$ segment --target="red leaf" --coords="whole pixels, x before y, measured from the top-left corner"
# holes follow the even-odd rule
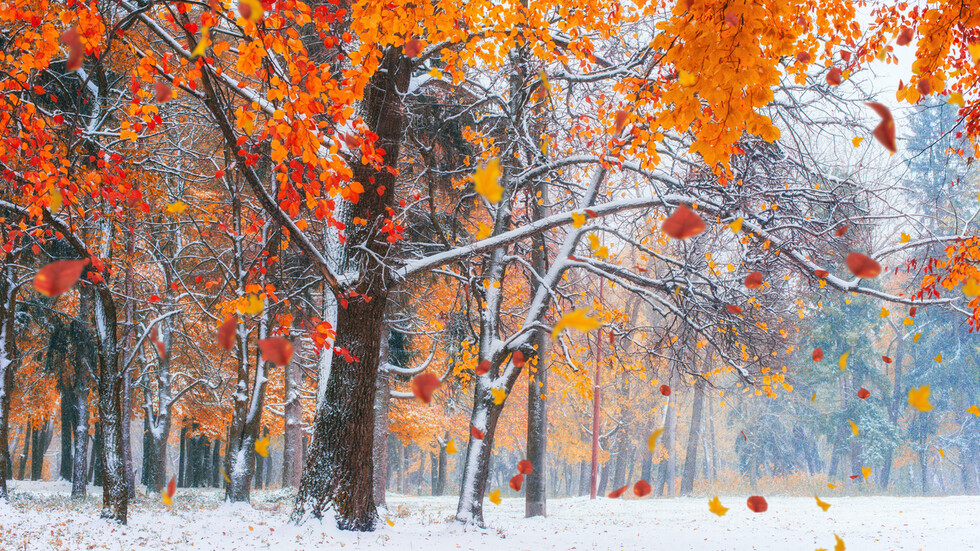
[[[836,86],[842,84],[842,72],[840,68],[834,67],[829,70],[826,76],[826,82],[830,85]]]
[[[218,179],[222,178],[225,174],[224,170],[220,170],[220,169],[216,171],[214,176],[217,180]]]
[[[741,314],[742,312],[742,308],[736,305],[726,305],[727,310],[732,314]]]
[[[909,317],[910,317],[914,318],[916,314],[917,310],[917,306],[912,306],[909,311]]]
[[[844,62],[849,63],[851,58],[852,54],[850,51],[846,50],[842,50],[840,53],[841,57],[842,58]]]
[[[84,49],[80,39],[80,35],[76,27],[73,27],[62,34],[60,38],[61,43],[69,47],[69,54],[66,63],[66,71],[74,71],[82,67]]]
[[[853,475],[849,477],[851,478],[849,479],[853,479],[852,480],[856,479],[860,476],[862,475]]]
[[[629,487],[629,485],[626,485],[609,493],[608,496],[609,498],[614,499],[621,497]]]
[[[829,276],[829,272],[825,270],[819,269],[814,271],[814,275],[819,278],[825,278]]]
[[[585,209],[584,212],[589,218],[597,218],[598,214],[593,210],[589,209]]]
[[[161,300],[159,296],[157,295],[150,295],[147,300],[151,303],[157,303]]]
[[[238,324],[238,319],[234,316],[229,316],[218,329],[217,340],[220,347],[228,352],[233,348]]]
[[[703,232],[706,227],[705,222],[692,210],[682,203],[669,218],[665,220],[662,226],[663,232],[675,239],[683,240],[697,235]]]
[[[893,153],[897,151],[896,144],[896,130],[894,120],[888,108],[881,103],[871,102],[865,104],[875,110],[882,120],[873,132],[874,137],[887,149]]]
[[[285,366],[290,362],[294,349],[293,344],[288,340],[282,337],[272,337],[260,340],[257,343],[265,360],[273,363],[278,366]]]
[[[862,388],[858,391],[857,395],[861,400],[866,399],[870,396],[870,392],[866,389]]]
[[[166,488],[166,492],[168,496],[172,498],[176,491],[176,478],[172,477],[168,483]]]
[[[164,103],[172,99],[172,91],[169,85],[162,82],[155,82],[155,101],[158,103]]]
[[[429,373],[423,373],[412,379],[412,392],[419,400],[426,404],[430,404],[434,391],[441,385],[441,381],[436,375]]]
[[[617,110],[615,117],[615,126],[617,133],[621,132],[625,126],[629,115],[628,111],[621,110]]]
[[[810,63],[812,57],[810,53],[806,51],[800,51],[796,57],[797,61],[801,63],[806,64]]]
[[[633,487],[633,491],[635,495],[639,497],[643,497],[650,494],[652,490],[651,485],[647,481],[640,479]]]
[[[763,283],[763,277],[761,273],[757,271],[751,273],[745,278],[744,283],[745,286],[750,289],[755,289],[761,287]]]
[[[846,224],[834,232],[836,237],[841,237],[846,233],[850,226],[850,224]]]
[[[886,364],[890,364],[892,363],[892,359],[890,357],[882,355],[882,359]]]
[[[513,353],[512,360],[514,366],[519,368],[523,367],[525,360],[524,356],[522,352],[518,350]]]
[[[916,87],[918,91],[919,91],[921,95],[926,96],[931,93],[931,87],[930,83],[928,79],[922,79],[917,83]]]
[[[876,277],[881,273],[881,267],[879,263],[862,253],[852,252],[846,257],[845,261],[851,272],[858,277],[868,279]]]
[[[515,492],[520,491],[523,484],[524,478],[522,474],[518,474],[510,479],[510,486]]]
[[[491,364],[489,360],[484,360],[478,364],[475,370],[475,375],[481,376],[486,374],[490,371]]]
[[[895,43],[900,46],[904,46],[908,44],[912,41],[914,35],[912,30],[907,27],[903,27],[900,32]]]
[[[760,496],[750,496],[747,500],[747,504],[748,508],[754,512],[761,513],[767,511],[768,507],[767,501],[764,497]]]
[[[659,390],[660,392],[663,396],[669,396],[671,393],[671,389],[668,385],[664,384],[663,386],[662,384]]]
[[[416,39],[409,39],[405,44],[403,48],[403,52],[405,56],[412,58],[418,56],[421,52],[423,48],[424,43],[420,40]]]
[[[481,440],[483,439],[485,435],[482,431],[471,425],[471,435],[474,439]]]
[[[815,349],[814,349],[812,353],[812,358],[814,362],[818,362],[822,360],[824,356],[824,354],[822,350],[823,349],[819,347]]]
[[[517,466],[519,473],[524,474],[531,474],[533,471],[533,467],[530,461],[526,459],[519,461],[518,466]]]
[[[72,287],[79,279],[85,267],[88,263],[89,259],[66,260],[51,262],[40,269],[35,276],[33,282],[34,288],[39,292],[49,297],[60,295]]]

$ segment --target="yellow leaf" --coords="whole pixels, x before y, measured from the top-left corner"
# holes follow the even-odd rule
[[[682,70],[678,70],[678,79],[680,84],[685,87],[692,86],[697,80],[696,74]]]
[[[901,235],[900,242],[903,243],[910,241],[910,237],[909,234],[902,232]]]
[[[497,489],[489,492],[489,499],[493,504],[497,505],[501,504],[500,491],[501,490]]]
[[[856,437],[859,433],[859,429],[857,425],[852,421],[848,419],[848,423],[850,424],[852,432]]]
[[[247,305],[241,310],[248,315],[256,315],[262,312],[264,308],[264,301],[257,295],[252,294],[247,296]]]
[[[924,385],[918,388],[914,388],[909,391],[908,398],[908,403],[919,411],[924,412],[930,411],[934,406],[929,402],[930,392],[930,385]]]
[[[961,108],[965,105],[965,101],[961,93],[955,92],[949,95],[948,102],[950,104],[954,104]]]
[[[186,204],[179,200],[175,202],[168,205],[166,209],[169,213],[174,214],[179,214],[184,212],[187,208]]]
[[[169,507],[173,505],[172,497],[169,495],[165,491],[161,493],[161,497],[164,504]]]
[[[968,297],[975,297],[980,295],[980,283],[974,278],[969,278],[962,288],[964,295]]]
[[[816,502],[819,507],[825,512],[831,507],[831,504],[827,503],[823,501],[817,496],[815,496]]]
[[[256,453],[263,457],[268,457],[268,448],[270,441],[269,437],[267,436],[262,438],[255,441],[254,445]]]
[[[477,221],[478,230],[476,236],[476,240],[480,240],[488,238],[492,233],[493,229],[491,225],[486,225],[481,222]]]
[[[815,403],[816,396],[816,392],[814,392],[811,398],[811,402],[814,403]]]
[[[586,221],[586,216],[580,213],[572,212],[571,214],[573,222],[572,223],[573,227],[577,229],[582,227]]]
[[[945,454],[943,449],[941,448],[938,449],[938,450],[942,458],[945,459]]]
[[[943,360],[942,359],[941,353],[939,353],[936,358],[933,359],[938,363],[942,363]]]
[[[734,234],[740,232],[744,221],[743,218],[739,217],[734,221],[727,226],[732,230]]]
[[[855,137],[852,139],[852,143],[856,148],[860,146],[863,141],[864,137]]]
[[[543,69],[539,71],[539,77],[541,78],[542,84],[545,89],[549,94],[553,91],[549,80],[544,70]]]
[[[486,166],[476,170],[473,176],[475,191],[492,203],[498,203],[502,199],[503,191],[503,187],[499,185],[500,172],[499,160],[495,158],[489,162]]]
[[[446,446],[446,453],[450,455],[452,455],[458,452],[458,450],[456,447],[454,439],[450,439]]]
[[[223,468],[218,467],[220,472],[223,476],[225,481],[230,484],[231,482],[230,478],[228,476],[223,469]]]
[[[655,451],[656,443],[658,439],[664,431],[664,427],[656,430],[652,433],[648,439],[648,448],[651,453]]]
[[[867,481],[868,478],[871,473],[871,468],[869,467],[862,467],[862,474],[865,481]]]
[[[921,337],[921,333],[917,333],[913,336],[913,340],[916,344],[918,342]]]
[[[51,213],[55,213],[59,212],[61,208],[63,203],[63,199],[62,195],[60,191],[57,187],[53,187],[50,193],[49,209]]]
[[[201,37],[194,49],[191,53],[191,58],[195,59],[205,54],[205,49],[210,45],[209,30],[209,26],[206,25],[202,27],[201,33]]]
[[[836,487],[836,485],[829,483],[827,485],[829,489],[835,489]]]
[[[842,371],[846,369],[847,363],[848,358],[851,351],[849,350],[848,350],[840,356],[838,363],[839,366]]]
[[[587,316],[588,309],[583,308],[564,314],[561,318],[555,325],[552,332],[552,338],[556,338],[565,328],[572,328],[584,332],[588,332],[601,327],[602,322],[598,319]]]
[[[385,518],[386,521],[389,526],[394,526],[395,524],[394,522],[389,519]]]
[[[971,405],[967,410],[967,412],[972,414],[978,417],[980,417],[980,408],[976,405]]]
[[[886,308],[882,308],[881,310],[880,317],[888,317],[890,313]]]
[[[263,17],[264,11],[260,0],[241,0],[241,3],[246,5],[250,7],[250,15],[248,19],[253,22],[257,21]]]
[[[834,549],[834,551],[846,551],[845,544],[843,540],[837,535],[835,534],[836,543]]]
[[[708,502],[710,512],[719,516],[724,516],[727,512],[730,509],[721,505],[719,497],[715,496]]]
[[[496,388],[491,388],[491,394],[493,397],[494,404],[501,405],[506,397],[506,392],[504,389]]]
[[[903,324],[907,326],[912,325],[914,322],[915,321],[911,318],[907,317],[903,319]]]
[[[976,42],[978,43],[969,44],[968,49],[969,53],[972,58],[973,63],[977,63],[980,59],[980,42]]]

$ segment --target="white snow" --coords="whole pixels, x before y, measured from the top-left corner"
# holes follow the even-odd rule
[[[94,496],[77,505],[69,500],[70,485],[63,482],[12,482],[12,507],[0,506],[0,547],[15,549],[176,549],[236,550],[273,548],[279,551],[307,549],[490,550],[649,550],[793,550],[834,549],[835,533],[845,541],[848,551],[941,549],[960,550],[980,548],[980,530],[975,521],[980,511],[980,497],[835,497],[832,492],[820,497],[833,505],[825,514],[812,498],[768,496],[769,512],[758,514],[748,511],[744,496],[721,496],[722,504],[731,508],[724,518],[709,513],[706,498],[590,500],[586,498],[552,499],[548,503],[549,518],[523,519],[524,499],[504,499],[500,506],[485,502],[486,530],[451,522],[457,499],[451,496],[436,498],[389,495],[387,515],[375,533],[340,532],[331,520],[312,520],[299,527],[287,522],[294,494],[288,491],[253,491],[253,505],[222,505],[222,490],[177,490],[174,508],[167,510],[156,495],[139,497],[131,508],[128,527],[98,519],[99,501]]]

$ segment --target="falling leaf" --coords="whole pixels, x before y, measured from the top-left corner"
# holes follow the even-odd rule
[[[909,234],[902,232],[900,238],[900,242],[903,243],[909,242],[911,238],[910,238]]]
[[[439,377],[431,373],[423,373],[413,378],[412,383],[412,391],[416,398],[426,404],[431,402],[434,391],[440,386],[442,382]]]
[[[260,1],[261,0],[240,0],[238,6],[238,10],[242,17],[253,22],[259,21],[264,16],[264,10]]]
[[[406,57],[413,58],[417,57],[422,51],[424,47],[424,42],[421,40],[412,38],[414,39],[407,40],[403,48],[403,52]]]
[[[169,507],[173,505],[173,497],[176,491],[176,478],[172,477],[168,483],[164,491],[162,492],[161,497],[164,504]]]
[[[394,526],[395,524],[394,522],[387,518],[385,518],[386,522],[389,526]]]
[[[847,266],[854,275],[860,278],[868,279],[877,277],[881,272],[881,268],[880,264],[871,258],[863,254],[855,252],[851,252],[845,259]]]
[[[896,40],[896,44],[900,46],[904,46],[908,44],[912,41],[913,37],[913,31],[909,28],[903,26]]]
[[[965,100],[960,92],[954,92],[950,94],[947,103],[951,104],[956,105],[961,108],[965,106]]]
[[[665,220],[662,226],[662,231],[672,238],[680,240],[686,239],[698,235],[704,231],[706,227],[705,222],[692,210],[682,203],[669,218]]]
[[[831,507],[831,504],[827,503],[823,501],[817,496],[815,496],[816,502],[819,507],[825,512]]]
[[[934,360],[938,363],[942,363],[943,359],[942,358],[941,351]]]
[[[573,228],[577,229],[582,227],[586,222],[586,215],[575,212],[571,213],[572,220],[572,224]]]
[[[72,287],[80,278],[83,271],[89,260],[82,259],[80,260],[64,260],[51,262],[40,269],[33,279],[33,287],[43,295],[51,297],[62,294]]]
[[[619,133],[623,130],[628,120],[629,114],[627,111],[621,110],[617,110],[615,117],[615,124],[616,132]]]
[[[270,437],[266,436],[255,441],[254,446],[256,453],[263,457],[268,457],[268,448],[270,441]]]
[[[264,359],[280,367],[288,365],[293,355],[294,349],[293,344],[285,338],[281,337],[269,337],[271,338],[261,339],[257,343]]]
[[[829,85],[836,86],[841,84],[843,79],[842,76],[842,70],[837,67],[832,67],[825,77],[826,81]]]
[[[682,70],[678,70],[678,81],[682,86],[689,87],[695,84],[697,80],[697,75],[694,73]]]
[[[81,36],[75,26],[61,34],[60,42],[69,47],[69,54],[67,58],[65,67],[67,71],[75,71],[82,67],[84,52],[84,48],[81,42]]]
[[[225,481],[230,484],[232,482],[231,481],[227,474],[223,469],[219,467],[219,470],[221,474],[222,474]]]
[[[887,317],[890,315],[890,311],[887,309],[883,307],[881,310],[880,317]]]
[[[819,278],[825,278],[829,276],[829,272],[825,270],[819,269],[814,271],[814,275]]]
[[[492,363],[488,360],[482,360],[478,365],[475,370],[475,374],[479,376],[486,375],[489,371]]]
[[[849,418],[848,422],[850,425],[852,432],[855,436],[859,435],[859,429],[857,425],[851,420]]]
[[[855,148],[860,147],[860,146],[864,139],[864,137],[855,137],[852,139],[852,143]]]
[[[835,489],[836,487],[836,485],[829,483],[827,485],[829,489]]]
[[[862,387],[858,392],[857,395],[861,400],[866,399],[871,396],[870,395],[870,391]]]
[[[887,364],[891,364],[893,361],[890,357],[886,356],[882,355],[884,356],[881,356],[883,362]]]
[[[726,305],[726,309],[732,314],[737,315],[742,313],[742,308],[736,305]]]
[[[63,204],[63,197],[60,191],[57,187],[51,189],[50,195],[49,208],[50,212],[54,214],[59,212]]]
[[[191,59],[195,59],[205,54],[207,48],[211,42],[209,36],[209,26],[205,25],[201,31],[201,37],[200,39],[191,53]]]
[[[812,359],[815,363],[816,362],[822,361],[824,354],[822,350],[823,349],[819,347],[815,349],[814,349],[812,353]]]
[[[474,439],[481,440],[484,438],[485,434],[479,429],[474,426],[471,425],[471,435]]]
[[[659,390],[662,395],[665,396],[669,396],[671,393],[671,387],[665,384],[661,385]]]
[[[975,297],[980,295],[980,283],[974,278],[969,278],[963,286],[962,291],[966,297]]]
[[[840,356],[838,363],[839,366],[842,371],[846,369],[848,358],[851,351],[852,350],[848,350]]]
[[[815,401],[817,393],[815,391],[812,395],[811,400],[812,403],[815,403]]]
[[[519,473],[523,474],[528,475],[533,473],[533,465],[528,459],[524,459],[518,462],[517,468]]]
[[[924,385],[918,388],[914,388],[909,391],[908,398],[908,403],[921,412],[927,412],[933,409],[934,406],[929,402],[930,392],[930,385]]]
[[[838,237],[842,237],[847,232],[850,227],[850,224],[847,224],[835,231],[835,236]]]
[[[259,295],[251,294],[247,296],[247,302],[242,312],[248,315],[257,315],[264,310],[264,300]]]
[[[651,485],[646,481],[641,479],[634,484],[633,489],[634,494],[638,497],[644,497],[650,494],[652,490]]]
[[[587,316],[588,309],[583,308],[564,314],[555,325],[552,331],[552,338],[556,338],[561,331],[567,328],[571,328],[576,329],[582,332],[588,332],[601,327],[602,322],[598,319]]]
[[[167,205],[166,209],[168,213],[175,214],[181,214],[186,210],[187,206],[183,201],[178,200],[173,203]]]
[[[917,343],[921,337],[921,333],[916,333],[913,337],[913,342]]]
[[[499,405],[503,403],[507,395],[506,390],[498,388],[491,388],[490,390],[493,400],[494,404]]]
[[[862,467],[862,475],[866,483],[871,473],[871,468],[869,467]]]
[[[237,317],[233,316],[229,316],[218,329],[217,340],[219,345],[223,350],[230,351],[234,346],[238,323]]]
[[[489,499],[493,504],[498,505],[501,503],[500,490],[496,489],[489,493]]]
[[[653,432],[648,439],[648,449],[651,453],[655,451],[656,443],[659,437],[661,436],[665,429],[664,428],[660,428],[653,431]]]
[[[972,59],[973,63],[977,63],[980,59],[980,42],[976,42],[968,45],[968,51]]]
[[[518,474],[510,479],[509,485],[515,492],[519,492],[523,484],[524,478],[522,474]]]
[[[896,130],[894,120],[890,111],[886,106],[880,103],[872,102],[867,102],[864,104],[875,110],[882,120],[873,132],[874,137],[887,149],[893,153],[897,152],[896,143]]]
[[[846,551],[844,542],[839,536],[835,534],[835,538],[836,542],[834,549],[834,551]]]
[[[454,439],[450,439],[446,446],[445,450],[448,455],[452,455],[458,452],[459,451],[456,447]]]
[[[615,499],[621,497],[629,487],[629,484],[618,489],[611,491],[607,496],[608,498]]]
[[[980,417],[980,408],[976,405],[971,405],[967,410],[967,412],[972,414],[978,417]]]
[[[728,225],[732,232],[738,234],[741,230],[744,222],[743,218],[740,217]]]
[[[719,497],[716,496],[711,499],[709,499],[708,503],[710,512],[720,517],[725,515],[729,509],[721,504]]]
[[[519,349],[513,353],[511,360],[514,366],[518,368],[522,368],[525,362],[525,359],[523,354]]]
[[[761,287],[763,283],[763,277],[761,272],[756,271],[747,275],[744,281],[745,286],[750,289],[755,289]]]
[[[767,501],[764,497],[760,496],[750,496],[747,500],[747,504],[748,508],[754,512],[761,513],[767,511],[768,507]]]
[[[943,449],[942,448],[938,448],[938,450],[942,458],[945,459],[945,454]]]
[[[917,312],[918,307],[916,306],[911,306],[909,310],[909,317],[910,317],[914,318]]]
[[[803,64],[807,64],[811,62],[812,57],[810,53],[806,51],[799,51],[796,57],[797,61]]]
[[[501,173],[499,165],[499,160],[495,158],[485,166],[476,170],[473,176],[475,191],[492,203],[497,203],[501,201],[504,189],[498,183]]]

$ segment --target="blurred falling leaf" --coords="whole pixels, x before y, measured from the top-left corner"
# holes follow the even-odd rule
[[[980,283],[974,278],[969,278],[963,286],[962,291],[966,297],[975,297],[980,295]]]
[[[855,436],[859,435],[859,429],[857,425],[851,420],[849,418],[848,422],[850,425],[852,432]]]
[[[729,509],[729,508],[722,506],[719,497],[716,496],[708,501],[709,509],[710,512],[720,517],[725,515]]]
[[[259,340],[257,343],[264,359],[280,367],[286,366],[290,363],[294,350],[293,344],[288,339],[281,337],[270,337],[268,338]]]
[[[174,214],[181,214],[186,210],[187,206],[183,201],[179,200],[173,203],[169,204],[166,208],[167,212]]]
[[[918,388],[914,388],[909,391],[908,398],[908,403],[921,412],[927,412],[933,409],[935,407],[929,402],[930,392],[930,385],[924,385]]]
[[[498,388],[491,388],[490,391],[493,398],[493,402],[498,405],[502,404],[506,397],[506,390]]]
[[[815,496],[816,502],[819,507],[825,512],[831,507],[831,504],[827,503],[823,501],[817,496]]]
[[[682,240],[698,235],[704,231],[706,227],[705,223],[695,212],[685,205],[681,203],[672,215],[665,220],[662,226],[662,231],[672,238]]]
[[[522,474],[518,473],[518,474],[511,478],[509,484],[512,490],[516,492],[520,491],[524,481],[524,478]]]
[[[848,350],[839,357],[838,364],[841,371],[845,370],[847,366],[848,357],[852,350]]]
[[[479,376],[485,375],[489,372],[491,365],[490,360],[482,360],[478,365],[475,370],[475,374]]]
[[[744,222],[743,218],[740,217],[728,225],[732,232],[736,234],[741,231]]]
[[[747,504],[748,508],[754,512],[761,513],[767,511],[768,507],[767,501],[764,497],[760,496],[750,496],[747,500]]]
[[[871,258],[863,254],[855,252],[852,252],[846,257],[845,262],[852,273],[859,278],[868,279],[877,277],[882,271],[880,264]]]
[[[745,286],[750,289],[755,289],[761,287],[763,284],[763,277],[761,272],[755,271],[747,275],[744,281]]]
[[[650,494],[652,491],[651,485],[646,481],[641,479],[634,484],[633,489],[634,494],[638,497],[644,497]]]
[[[869,467],[862,467],[862,475],[865,481],[866,482],[871,473],[871,468]]]
[[[913,337],[913,342],[917,343],[921,337],[921,333],[916,333]]]
[[[861,400],[866,399],[870,397],[870,393],[867,389],[863,388],[862,388],[858,391],[857,395]]]
[[[268,457],[268,448],[270,441],[270,437],[266,436],[255,441],[254,446],[256,453],[263,457]]]
[[[434,391],[440,386],[442,382],[439,377],[431,373],[423,373],[413,378],[412,383],[412,391],[416,398],[426,404],[431,402]]]
[[[79,260],[64,260],[51,262],[40,269],[36,274],[33,280],[34,289],[42,294],[49,297],[60,295],[70,289],[80,278],[85,267],[89,262],[88,258]]]
[[[812,359],[815,363],[816,362],[822,361],[824,354],[822,350],[823,349],[819,347],[815,349],[814,349],[812,353]]]
[[[658,439],[664,431],[664,428],[659,428],[652,433],[648,439],[648,449],[651,453],[655,451],[656,443]]]
[[[882,119],[878,126],[874,129],[873,134],[876,139],[887,149],[893,153],[897,152],[896,143],[896,130],[894,120],[890,111],[886,106],[880,103],[872,102],[866,102],[865,104],[873,109]]]
[[[473,176],[475,191],[492,203],[498,203],[501,201],[504,189],[498,184],[501,173],[499,165],[499,159],[493,159],[485,166],[476,170]]]
[[[59,212],[63,204],[63,197],[60,191],[57,187],[51,189],[50,195],[49,208],[50,212],[54,214]]]
[[[234,346],[238,323],[237,317],[233,316],[229,316],[218,329],[217,340],[220,347],[229,352]]]
[[[519,473],[526,475],[533,474],[533,465],[528,459],[524,459],[520,461],[519,460],[517,468]]]
[[[577,309],[571,312],[564,314],[555,325],[552,331],[552,338],[556,338],[561,331],[567,328],[572,328],[584,332],[588,332],[596,329],[602,326],[602,322],[596,318],[588,317],[588,309]]]
[[[498,505],[501,503],[500,490],[496,489],[489,493],[489,499],[493,504]]]
[[[615,499],[621,497],[629,487],[629,485],[627,485],[612,491],[607,495],[608,498]]]
[[[173,505],[173,496],[175,495],[176,487],[176,478],[172,477],[168,483],[165,489],[162,493],[161,496],[163,503],[168,507]]]
[[[980,408],[976,405],[971,405],[967,410],[967,412],[972,414],[978,417],[980,417]]]
[[[446,446],[446,453],[450,455],[452,455],[458,452],[458,450],[456,447],[454,439],[450,439]]]

